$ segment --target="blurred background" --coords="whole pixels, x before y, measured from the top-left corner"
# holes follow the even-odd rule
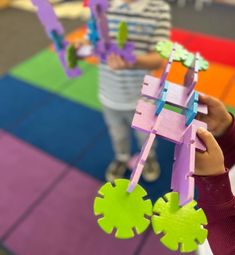
[[[163,247],[151,229],[131,240],[117,240],[103,233],[98,226],[92,210],[94,198],[104,179],[104,172],[113,155],[107,131],[101,112],[101,107],[97,95],[97,59],[90,58],[81,62],[80,66],[84,73],[81,77],[69,80],[65,75],[45,33],[36,15],[30,0],[0,0],[0,173],[0,255],[12,254],[19,255],[119,255],[148,255],[152,254],[167,255],[181,253],[169,251]],[[172,39],[184,45],[189,50],[198,51],[211,62],[209,70],[200,74],[196,89],[219,98],[223,101],[231,112],[235,113],[235,0],[179,0],[171,2],[173,20]],[[66,36],[71,42],[84,36],[86,20],[90,12],[83,8],[81,1],[62,1],[52,0],[52,4],[65,29]],[[159,138],[157,151],[162,171],[161,177],[156,183],[148,184],[141,180],[150,197],[154,201],[160,196],[169,191],[174,145]],[[169,79],[181,84],[185,70],[181,65],[175,63]],[[154,74],[159,75],[160,70]]]

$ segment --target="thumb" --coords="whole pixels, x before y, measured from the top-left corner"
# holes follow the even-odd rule
[[[209,153],[213,151],[218,149],[219,146],[217,142],[212,134],[213,133],[211,133],[204,128],[199,128],[197,131],[197,133],[198,137],[202,140],[206,147],[208,152]]]

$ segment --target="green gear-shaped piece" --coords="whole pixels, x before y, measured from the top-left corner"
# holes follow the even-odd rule
[[[209,67],[209,65],[208,61],[206,61],[201,55],[199,58],[199,65],[198,70],[201,71],[206,71]],[[183,61],[183,65],[188,68],[192,66],[195,56],[193,53],[188,53],[187,58]]]
[[[106,233],[111,234],[115,228],[115,237],[121,239],[126,239],[134,237],[135,233],[140,234],[146,230],[150,223],[150,218],[152,215],[152,203],[150,199],[144,199],[147,194],[145,190],[138,184],[133,191],[130,193],[127,192],[129,181],[130,180],[122,179],[115,180],[113,185],[109,182],[103,185],[98,192],[99,196],[96,197],[94,201],[94,214],[98,216],[102,215],[103,217],[99,217],[98,222],[99,225]]]
[[[120,49],[121,47],[121,49],[124,48],[125,45],[127,41],[128,37],[128,30],[126,22],[122,21],[119,24],[117,36],[117,43]]]
[[[205,240],[207,236],[207,230],[202,227],[207,224],[207,220],[205,215],[202,209],[195,210],[197,209],[193,208],[198,204],[194,200],[183,206],[179,206],[179,196],[177,192],[173,192],[165,194],[164,198],[159,198],[156,202],[153,208],[152,224],[155,234],[165,233],[161,240],[162,243],[171,250],[175,251],[179,249],[180,244],[180,252],[188,252],[195,251],[198,247],[198,243],[202,244]]]
[[[162,57],[167,59],[169,58],[173,48],[174,43],[170,41],[160,41],[156,46],[156,50]],[[177,43],[176,44],[176,50],[174,56],[174,61],[182,61],[187,58],[188,53],[187,50],[185,50],[183,46]]]
[[[77,66],[78,59],[76,49],[77,48],[73,45],[71,44],[67,46],[66,51],[66,58],[67,66],[71,69],[72,69]]]

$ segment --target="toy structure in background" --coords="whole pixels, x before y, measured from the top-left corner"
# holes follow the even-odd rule
[[[68,67],[66,59],[66,49],[69,44],[64,38],[64,30],[62,24],[59,22],[51,5],[47,0],[32,0],[33,5],[36,7],[37,11],[38,18],[39,18],[48,36],[53,42],[56,52],[65,72],[68,77],[71,78],[79,76],[81,72],[76,66],[72,68]]]
[[[132,127],[148,134],[146,142],[143,146],[131,175],[130,181],[122,179],[116,180],[113,184],[107,183],[98,191],[99,197],[95,198],[94,207],[95,215],[99,216],[98,223],[103,230],[110,234],[114,231],[117,238],[130,238],[137,234],[142,233],[152,221],[153,230],[157,235],[163,232],[164,236],[160,239],[162,243],[171,250],[177,250],[180,248],[180,252],[190,252],[196,250],[198,245],[203,243],[207,236],[207,230],[202,227],[207,223],[206,216],[201,209],[195,210],[196,203],[193,199],[194,195],[194,180],[192,176],[195,165],[195,149],[205,151],[205,147],[196,136],[197,129],[200,127],[206,128],[206,124],[195,119],[196,113],[207,114],[207,107],[199,102],[199,95],[194,89],[198,79],[198,71],[208,69],[208,62],[203,59],[198,53],[193,54],[184,49],[181,45],[173,43],[169,41],[159,42],[156,48],[161,56],[168,59],[166,66],[160,78],[153,77],[148,75],[145,76],[141,93],[143,97],[153,100],[139,100],[133,120]],[[151,201],[146,198],[147,193],[143,191],[140,192],[141,187],[138,183],[151,147],[157,135],[175,143],[174,161],[172,173],[171,189],[174,190],[158,200],[152,208],[151,221],[149,211]],[[176,84],[167,80],[173,61],[179,61],[188,68],[184,78],[184,86]],[[181,109],[183,113],[178,113],[164,108],[167,103]],[[151,103],[154,99],[155,104]]]
[[[126,23],[122,22],[120,23],[117,37],[118,39],[118,43],[112,40],[109,35],[108,21],[106,15],[108,7],[108,0],[89,0],[89,3],[87,3],[91,11],[91,18],[88,24],[89,33],[88,34],[89,39],[93,44],[95,53],[99,58],[101,62],[105,62],[108,56],[113,53],[120,56],[126,61],[133,64],[136,60],[133,53],[134,47],[134,43],[127,42],[128,34]]]
[[[117,37],[117,42],[111,40],[109,34],[108,23],[106,13],[108,6],[108,0],[96,0],[84,1],[84,6],[88,6],[91,11],[91,16],[88,22],[88,39],[92,46],[83,45],[77,49],[74,45],[68,43],[64,38],[64,28],[58,20],[51,4],[46,0],[32,0],[32,2],[37,9],[37,14],[48,36],[53,42],[57,54],[66,74],[70,79],[81,75],[81,72],[77,66],[80,59],[94,55],[98,56],[101,62],[105,62],[108,56],[112,53],[122,57],[126,61],[130,63],[135,63],[136,59],[133,52],[134,50],[134,44],[127,41],[128,35],[127,27],[125,23],[121,21]]]
[[[93,54],[97,56],[101,62],[106,62],[108,55],[115,54],[121,57],[130,64],[135,63],[136,59],[133,52],[134,50],[134,44],[127,41],[128,37],[128,32],[126,23],[122,21],[119,25],[119,28],[117,36],[117,42],[112,40],[109,35],[108,21],[106,15],[108,7],[108,0],[92,0],[84,2],[84,6],[90,7],[91,15],[87,25],[88,29],[88,40],[91,44],[90,51],[87,45],[82,45],[78,47],[76,57],[73,50],[69,49],[67,57],[68,65],[72,67],[76,65],[75,59],[79,60],[81,58],[87,57]]]

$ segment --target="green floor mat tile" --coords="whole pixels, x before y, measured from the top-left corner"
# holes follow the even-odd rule
[[[35,85],[53,92],[59,91],[63,85],[68,79],[65,74],[55,53],[54,53],[48,49],[46,49],[32,57],[32,58],[18,65],[11,70],[10,74],[22,80],[26,81]]]
[[[100,103],[98,99],[97,65],[89,64],[83,61],[79,62],[79,66],[83,72],[82,76],[72,79],[68,79],[63,70],[61,66],[55,53],[47,49],[34,56],[30,59],[15,67],[11,70],[10,74],[15,77],[30,83],[33,85],[49,91],[58,94],[71,100],[80,103],[97,110],[101,109]]]
[[[227,106],[228,111],[234,114],[235,117],[235,107],[233,107]]]
[[[83,75],[77,78],[70,81],[69,82],[67,87],[59,93],[60,95],[70,99],[71,100],[76,102],[81,103],[91,108],[96,110],[100,110],[101,109],[101,105],[98,98],[98,69],[96,65],[94,65],[88,64],[84,62],[79,65],[82,67]]]

